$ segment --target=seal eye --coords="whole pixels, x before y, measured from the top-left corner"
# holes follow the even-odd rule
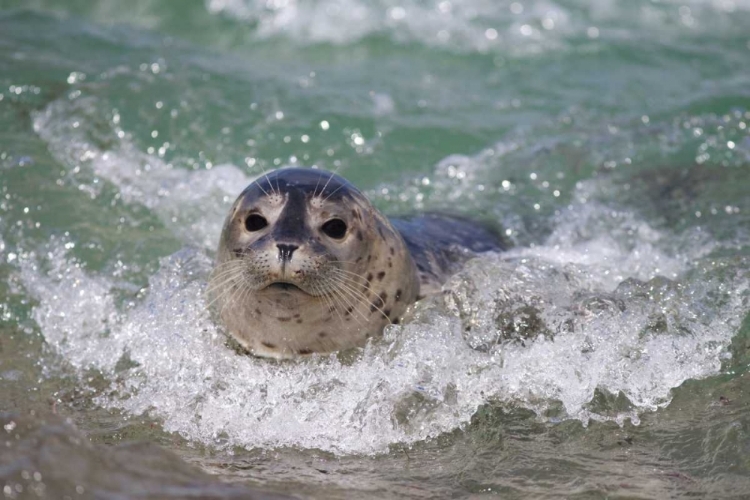
[[[253,232],[258,231],[266,227],[268,224],[267,220],[262,216],[258,214],[250,214],[245,221],[245,226],[248,231]]]
[[[326,222],[322,225],[321,230],[328,236],[334,239],[342,239],[346,235],[347,227],[346,223],[342,219],[335,218]]]

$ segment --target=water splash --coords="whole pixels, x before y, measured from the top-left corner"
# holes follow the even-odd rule
[[[97,197],[103,186],[97,178],[106,180],[118,187],[120,197],[127,203],[143,205],[155,213],[181,240],[207,248],[215,247],[224,216],[237,195],[252,180],[234,165],[218,165],[209,170],[189,171],[166,162],[157,156],[141,152],[128,138],[120,127],[100,127],[104,130],[96,130],[98,98],[90,97],[71,101],[63,100],[54,101],[42,112],[34,113],[34,129],[49,146],[54,156],[74,174],[78,174],[83,166],[86,172],[78,186],[79,190]],[[88,123],[86,127],[79,127],[80,122]]]
[[[568,205],[557,205],[546,239],[529,247],[473,261],[446,285],[445,294],[416,305],[407,324],[393,327],[349,361],[332,356],[285,362],[262,360],[235,353],[207,312],[203,294],[212,259],[204,252],[212,247],[227,206],[250,179],[231,165],[204,170],[184,170],[138,150],[116,127],[104,127],[104,137],[97,137],[96,99],[58,100],[34,115],[34,128],[56,158],[71,171],[108,181],[126,203],[147,206],[187,245],[197,244],[162,260],[145,293],[133,298],[132,290],[102,273],[91,272],[66,252],[66,241],[55,241],[20,262],[24,286],[40,301],[33,314],[47,342],[79,374],[92,369],[102,373],[111,386],[97,397],[98,404],[137,415],[147,412],[161,420],[165,429],[216,447],[293,447],[316,448],[342,454],[385,453],[392,444],[418,442],[464,426],[484,403],[501,400],[532,409],[542,415],[561,404],[566,418],[636,420],[639,414],[668,403],[671,390],[686,380],[718,373],[733,335],[748,307],[748,266],[709,257],[716,243],[696,228],[677,236],[656,228],[631,211],[605,204],[608,179],[573,183]],[[437,194],[452,192],[459,201],[470,197],[483,182],[496,190],[481,193],[483,207],[500,194],[529,188],[515,181],[507,190],[503,179],[510,173],[494,167],[512,155],[535,155],[538,147],[518,136],[474,157],[449,157],[437,165],[432,187]],[[557,184],[543,185],[559,166],[538,171],[530,185],[552,199]],[[602,391],[623,396],[626,410],[614,410],[593,403]]]
[[[740,269],[729,273],[720,261],[696,261],[694,255],[675,260],[653,248],[628,248],[615,239],[590,239],[585,247],[573,237],[592,215],[572,209],[548,245],[475,260],[446,286],[446,294],[418,304],[409,323],[388,329],[383,339],[371,343],[351,362],[332,356],[287,362],[268,361],[237,354],[206,312],[203,293],[211,262],[201,251],[186,249],[161,261],[161,270],[152,278],[143,301],[117,301],[117,286],[108,277],[88,273],[57,244],[23,263],[22,282],[40,302],[33,315],[49,344],[77,370],[98,369],[111,381],[111,389],[97,398],[99,404],[137,415],[147,412],[161,419],[165,429],[213,446],[271,447],[288,446],[320,449],[343,454],[385,453],[391,445],[428,439],[466,424],[481,405],[491,401],[507,401],[543,412],[560,401],[568,418],[638,420],[638,414],[668,403],[671,389],[688,379],[717,374],[747,306],[749,281]],[[597,411],[590,406],[596,390],[625,395],[633,409],[621,412]],[[629,267],[630,263],[652,260],[652,266]],[[659,276],[658,270],[669,269],[672,280]],[[686,270],[685,259],[701,263]],[[653,230],[642,224],[649,239]]]
[[[304,0],[269,2],[253,0],[210,0],[206,2],[208,12],[223,15],[254,26],[258,37],[267,38],[283,35],[301,42],[329,42],[339,44],[350,43],[372,35],[385,34],[398,42],[417,42],[456,49],[471,49],[481,51],[522,47],[519,51],[532,52],[560,45],[562,35],[571,33],[571,21],[569,11],[554,2],[540,1],[522,6],[519,2],[477,0],[470,2],[453,2],[445,0],[401,2],[397,4],[390,1],[366,2],[355,0],[329,0],[322,2],[311,2]]]

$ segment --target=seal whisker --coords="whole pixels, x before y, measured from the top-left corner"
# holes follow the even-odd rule
[[[316,185],[313,191],[312,198],[315,198],[317,195],[317,190],[318,188],[320,183],[320,179],[323,177],[322,173],[320,173],[317,180]]]
[[[370,286],[370,281],[360,276],[352,276],[344,274],[338,273],[331,273],[333,277],[337,279],[347,283],[353,286],[358,287],[364,286],[365,290],[372,291]]]
[[[360,305],[369,304],[371,308],[374,308],[373,311],[377,310],[390,324],[391,321],[387,314],[380,308],[369,300],[367,297],[360,294],[348,287],[342,284],[339,290],[347,294],[357,300]],[[360,309],[356,308],[356,311],[362,316],[365,321],[369,321],[369,319]]]
[[[371,281],[361,275],[340,270],[332,272],[337,276],[343,279],[345,279],[350,283],[354,285],[360,286],[364,286],[366,290],[372,291],[371,285]]]
[[[223,316],[225,308],[230,304],[234,305],[238,297],[243,294],[248,289],[249,285],[244,282],[240,289],[234,293],[230,295],[229,299],[223,304],[219,314],[220,317]]]
[[[241,297],[240,302],[244,302],[247,297],[252,293],[253,289],[252,287],[248,285],[248,286],[245,287],[245,291],[243,292]]]
[[[349,308],[355,309],[355,306],[358,301],[353,304],[351,301],[341,294],[341,290],[339,290],[338,282],[336,280],[328,278],[328,285],[332,284],[333,286],[327,287],[327,291],[324,291],[323,294],[329,296],[337,296],[343,301],[345,305]],[[357,318],[358,322],[360,320]]]
[[[325,314],[326,308],[334,307],[330,300],[321,288],[321,285],[314,283],[310,286],[316,291],[316,297],[320,297],[322,303],[320,304],[323,314]]]
[[[324,296],[330,300],[331,304],[335,301],[340,305],[345,305],[344,310],[350,308],[354,309],[354,306],[343,295],[336,287],[330,289],[329,293],[324,293]],[[339,322],[343,325],[345,321],[343,315],[336,306],[333,306],[339,318]],[[355,316],[354,317],[358,324],[361,324],[361,319]]]
[[[233,260],[221,264],[216,266],[213,270],[211,274],[209,279],[212,281],[219,277],[226,275],[227,273],[234,272],[240,270],[244,267],[242,263],[235,260]]]
[[[322,196],[325,191],[326,187],[328,186],[330,182],[333,178],[338,172],[341,167],[339,165],[331,174],[328,180],[321,190],[321,192],[319,196]]]
[[[338,282],[334,280],[331,280],[335,286],[331,288],[330,292],[331,294],[339,296],[341,301],[343,302],[346,307],[348,313],[355,311],[360,314],[365,321],[367,321],[367,317],[356,307],[361,303],[361,300],[355,297],[345,295]],[[353,317],[360,323],[360,319],[355,314]]]
[[[352,286],[343,281],[339,281],[339,285],[344,289],[345,289],[359,297],[360,297],[362,302],[366,302],[370,304],[370,306],[374,308],[382,314],[390,323],[391,321],[389,316],[377,305],[373,302],[369,300],[369,298],[362,293],[357,290],[352,288]],[[337,277],[331,279],[341,279]]]
[[[348,276],[342,275],[336,275],[331,278],[337,280],[340,282],[345,283],[354,288],[359,294],[365,295],[364,292],[359,290],[358,287],[365,285],[369,285],[370,282],[365,280],[366,282],[365,284]],[[374,293],[372,288],[368,286],[365,286],[365,290]]]
[[[231,293],[228,295],[222,293],[221,297],[226,298],[231,297],[232,293],[237,291],[238,288],[240,288],[240,285],[245,286],[245,283],[238,279],[233,279],[227,278],[227,281],[229,281],[228,285],[228,291]]]
[[[337,267],[331,267],[331,271],[348,275],[364,279],[365,281],[369,281],[362,274],[344,269]]]
[[[206,289],[206,293],[212,293],[217,289],[226,285],[234,281],[238,281],[242,276],[242,270],[238,268],[235,268],[226,270],[221,273],[211,277],[211,278]]]
[[[210,300],[206,307],[209,308],[217,302],[230,296],[238,285],[233,283],[228,287],[216,296],[212,298],[209,296]],[[223,311],[223,306],[222,309]]]
[[[206,307],[210,307],[216,302],[231,296],[231,293],[236,290],[238,283],[242,283],[243,268],[240,264],[224,270],[211,278],[206,293],[211,300]],[[223,288],[223,287],[227,287],[226,289],[212,298],[212,296],[216,290]]]
[[[269,194],[262,186],[258,181],[258,179],[257,178],[254,182],[254,184],[256,184],[266,196],[269,196]]]
[[[323,201],[325,202],[326,201],[335,193],[345,185],[342,185],[344,184],[340,185],[330,193],[329,194]]]
[[[242,270],[231,270],[220,276],[215,277],[210,280],[205,292],[211,294],[217,289],[222,287],[234,281],[238,281],[242,276]]]
[[[353,316],[357,321],[360,325],[363,319],[366,323],[368,320],[367,316],[359,309],[358,305],[362,304],[362,300],[359,298],[351,294],[345,289],[339,285],[332,289],[332,293],[339,295],[341,299],[345,301],[347,305],[352,311],[346,310],[350,312],[355,312],[361,316],[361,320],[359,316],[353,315]]]
[[[275,191],[272,183],[265,168],[261,165],[260,166],[263,174],[268,182],[269,186],[271,190],[272,194],[281,196],[280,195],[280,190],[277,192]],[[278,185],[278,180],[277,183]]]
[[[363,279],[364,280],[370,282],[365,277],[358,273],[339,268],[332,268],[332,272],[342,273],[348,276],[352,276]]]
[[[236,293],[236,289],[235,288],[231,288],[229,294],[225,296],[225,300],[224,300],[220,303],[221,305],[218,312],[219,317],[223,317],[224,313],[224,311],[229,303],[233,303],[233,299]]]
[[[217,276],[211,279],[207,288],[207,291],[211,291],[216,288],[235,280],[242,275],[241,271],[235,270],[227,271],[224,275]]]
[[[216,268],[211,274],[210,280],[218,276],[222,276],[228,272],[235,272],[241,267],[232,262],[231,265],[226,265],[221,268]]]
[[[333,268],[329,271],[332,273],[343,278],[347,278],[351,282],[359,286],[364,286],[366,290],[371,290],[371,280],[359,273],[354,272],[339,268]]]
[[[241,276],[242,272],[242,266],[233,266],[232,268],[224,269],[217,273],[213,273],[209,280],[209,284],[215,283],[223,280],[229,276]]]
[[[232,259],[234,260],[230,260],[218,264],[213,268],[212,273],[213,274],[220,270],[222,270],[228,267],[233,267],[243,265],[236,259]]]
[[[340,305],[339,299],[337,298],[335,294],[324,294],[323,296],[330,300],[331,307],[336,313],[339,318],[339,322],[343,323],[344,321],[343,317],[340,311],[338,306]]]
[[[222,283],[211,289],[206,291],[209,301],[208,306],[212,305],[215,301],[220,299],[226,292],[236,286],[238,280],[230,280],[230,281]],[[216,291],[224,287],[228,287],[222,291],[217,295],[213,295]]]
[[[279,183],[279,176],[276,176],[276,191],[275,191],[278,196],[281,196],[281,191]],[[269,184],[271,184],[270,182],[269,180]],[[271,187],[273,188],[272,184]]]

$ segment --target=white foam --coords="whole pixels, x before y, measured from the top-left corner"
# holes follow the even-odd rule
[[[49,272],[41,272],[34,260],[24,262],[22,275],[26,288],[41,301],[34,315],[48,342],[76,369],[97,368],[112,382],[112,391],[98,397],[99,404],[137,415],[147,411],[164,421],[164,429],[213,446],[271,447],[296,446],[349,454],[384,453],[393,443],[413,443],[465,425],[480,406],[490,401],[509,401],[541,412],[554,400],[560,400],[570,418],[621,420],[668,403],[671,390],[685,380],[718,373],[721,359],[742,316],[740,294],[748,287],[745,281],[721,284],[709,274],[688,279],[680,262],[670,264],[684,282],[672,285],[658,280],[642,286],[627,283],[614,292],[602,289],[613,269],[625,274],[633,251],[610,240],[591,240],[581,259],[575,237],[565,246],[563,234],[556,234],[554,246],[522,250],[474,261],[448,285],[449,295],[420,304],[411,323],[388,330],[384,339],[368,346],[359,359],[347,364],[330,357],[279,363],[236,354],[208,316],[202,295],[211,260],[196,250],[185,250],[163,260],[143,302],[116,306],[116,285],[105,277],[86,273],[60,250],[65,246],[53,241]],[[530,309],[536,310],[545,329],[554,333],[554,341],[540,335],[525,342],[498,342],[503,328],[527,320]],[[598,414],[587,406],[597,388],[624,394],[636,406],[632,412]],[[708,315],[700,302],[726,285],[734,291]],[[574,209],[568,214],[568,237],[589,222]],[[640,292],[661,287],[667,291],[650,298]],[[648,279],[654,269],[638,268],[636,274]],[[118,364],[123,356],[137,364],[134,369]]]
[[[384,35],[398,42],[415,42],[456,50],[493,51],[527,55],[549,50],[565,49],[570,39],[609,37],[630,38],[635,31],[643,36],[641,26],[650,26],[654,36],[683,35],[688,28],[692,33],[714,32],[731,26],[731,16],[737,11],[750,11],[750,2],[746,0],[668,0],[660,3],[643,1],[626,2],[604,1],[578,2],[573,6],[566,2],[543,0],[518,2],[514,0],[403,0],[397,3],[384,0],[206,0],[206,9],[213,14],[220,14],[254,26],[258,38],[285,37],[300,42],[351,43],[372,35]]]
[[[282,36],[305,42],[330,42],[340,44],[349,43],[366,37],[383,33],[400,42],[417,41],[431,45],[484,51],[499,47],[510,49],[520,46],[529,46],[538,51],[543,44],[557,43],[560,34],[569,31],[569,14],[554,2],[539,1],[528,4],[525,11],[515,15],[510,9],[510,2],[498,2],[490,0],[475,0],[468,2],[437,0],[424,1],[410,0],[394,4],[390,1],[338,0],[311,1],[305,0],[288,0],[269,2],[262,0],[206,0],[207,10],[212,13],[225,15],[237,20],[257,25],[256,35],[262,38]],[[524,26],[538,26],[530,34]],[[542,23],[546,25],[556,29],[543,30]]]
[[[277,363],[236,354],[225,345],[225,337],[207,315],[203,293],[211,262],[202,250],[185,250],[163,260],[143,299],[122,302],[120,284],[102,274],[87,272],[65,252],[65,242],[54,240],[34,257],[23,257],[21,277],[28,291],[40,301],[33,315],[48,343],[82,376],[88,368],[101,371],[113,388],[98,397],[98,403],[136,415],[148,412],[162,420],[165,429],[213,446],[271,447],[296,446],[349,454],[384,453],[393,443],[413,443],[465,425],[480,406],[490,401],[506,401],[540,411],[560,400],[569,418],[623,420],[668,403],[671,390],[685,380],[715,374],[744,313],[741,295],[747,291],[747,277],[724,278],[711,271],[712,263],[699,260],[712,247],[698,235],[685,234],[688,244],[645,223],[633,214],[589,201],[597,183],[579,183],[580,197],[558,215],[551,236],[544,244],[474,261],[448,284],[446,296],[422,302],[410,323],[390,329],[382,340],[369,345],[358,359],[344,364],[333,357]],[[207,171],[180,170],[142,153],[125,139],[103,152],[75,125],[76,113],[96,106],[96,101],[58,101],[34,116],[35,129],[66,168],[85,170],[112,183],[126,202],[146,205],[165,222],[186,245],[199,243],[204,250],[212,247],[228,204],[249,179],[232,165]],[[478,157],[452,157],[437,165],[438,180],[472,190],[489,162]],[[625,395],[635,407],[631,412],[599,412],[589,404],[597,388]],[[492,150],[493,158],[517,146]]]
[[[593,285],[603,290],[612,290],[628,277],[646,281],[661,275],[675,280],[697,259],[709,253],[715,246],[700,230],[692,231],[680,237],[671,234],[671,240],[628,211],[611,209],[598,202],[576,203],[555,219],[554,229],[543,245],[520,250],[519,254],[542,259],[557,266],[572,264],[586,266]]]

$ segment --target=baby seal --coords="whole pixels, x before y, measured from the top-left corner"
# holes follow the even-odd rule
[[[221,321],[242,346],[257,356],[289,358],[316,353],[326,353],[363,345],[369,337],[380,334],[387,324],[396,323],[409,305],[424,296],[439,291],[441,283],[469,256],[478,252],[502,250],[502,244],[499,238],[487,229],[458,218],[439,215],[425,215],[408,219],[389,220],[376,210],[359,190],[340,176],[317,169],[286,168],[277,170],[260,177],[243,191],[233,205],[223,227],[209,290]]]

